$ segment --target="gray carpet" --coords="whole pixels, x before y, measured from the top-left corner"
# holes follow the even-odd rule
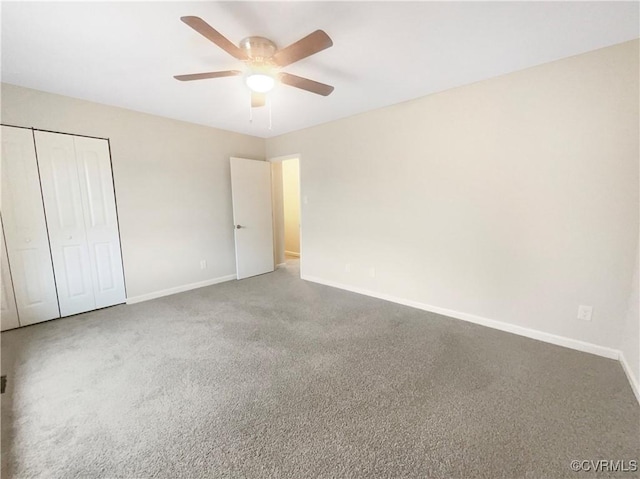
[[[618,362],[300,280],[294,262],[270,275],[209,287],[130,306],[121,306],[2,333],[2,372],[8,375],[7,393],[2,396],[2,471],[5,478],[227,478],[356,478],[463,478],[525,478],[594,477],[598,474],[576,474],[570,470],[570,460],[640,460],[640,410]],[[630,478],[638,474],[624,473],[610,476]]]

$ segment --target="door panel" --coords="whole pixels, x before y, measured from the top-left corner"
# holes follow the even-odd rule
[[[89,249],[93,288],[97,308],[123,303],[126,299],[116,210],[111,165],[108,144],[106,140],[78,137],[74,138],[78,172],[81,178],[80,185],[86,232]]]
[[[113,273],[114,266],[111,258],[115,257],[111,244],[107,243],[96,243],[94,246],[94,255],[96,262],[98,285],[97,291],[108,291],[114,289],[115,285],[115,279]]]
[[[5,231],[7,253],[20,321],[22,326],[60,317],[50,250],[33,139],[32,130],[2,126],[2,212]]]
[[[235,226],[236,263],[238,279],[274,271],[273,242],[273,228],[271,190],[271,166],[270,162],[235,158],[231,158],[231,171],[233,214]]]
[[[96,303],[93,291],[91,267],[82,204],[82,199],[73,136],[39,131],[35,133],[38,155],[38,159],[46,216],[49,229],[50,241],[61,314],[67,316],[95,309]]]
[[[65,269],[65,276],[67,283],[68,296],[72,298],[85,296],[92,293],[91,292],[88,287],[89,286],[81,273],[83,269],[83,258],[84,254],[82,246],[74,245],[67,246],[63,245],[62,247],[63,265]]]
[[[17,309],[9,267],[5,242],[1,221],[0,224],[0,259],[1,263],[0,268],[0,295],[0,329],[2,331],[19,327],[19,321]]]
[[[43,294],[42,284],[37,280],[39,272],[39,255],[37,249],[29,248],[23,248],[17,262],[13,262],[16,266],[24,271],[27,278],[33,278],[33,280],[29,281],[26,286],[26,299],[28,304],[36,304],[41,301]]]

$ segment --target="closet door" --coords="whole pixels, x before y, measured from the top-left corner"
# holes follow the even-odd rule
[[[19,323],[17,309],[10,272],[4,238],[4,234],[0,220],[0,274],[1,272],[0,281],[0,329],[2,331],[19,327]]]
[[[2,219],[5,230],[6,246],[20,322],[22,326],[52,319],[60,316],[46,226],[32,131],[31,130],[2,126],[2,172]]]
[[[67,316],[96,309],[96,303],[93,290],[91,266],[82,205],[82,197],[73,136],[53,133],[36,131],[35,135],[38,154],[38,162],[48,228],[61,316]]]
[[[90,261],[94,295],[97,309],[125,302],[125,293],[122,263],[109,148],[106,140],[81,137],[74,137],[75,149],[78,169],[80,176],[80,186]]]

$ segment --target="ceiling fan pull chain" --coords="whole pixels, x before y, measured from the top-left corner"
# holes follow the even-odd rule
[[[268,95],[267,98],[268,107],[269,115],[269,129],[271,132],[272,128],[272,106],[271,99]]]
[[[253,107],[252,100],[251,96],[249,96],[249,122],[252,123],[253,119],[253,114],[252,116],[253,111]]]

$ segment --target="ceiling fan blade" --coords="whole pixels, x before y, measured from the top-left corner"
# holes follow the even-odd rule
[[[180,20],[231,55],[239,60],[246,60],[247,58],[246,53],[238,47],[200,18],[195,16],[183,16]]]
[[[287,73],[280,73],[279,78],[280,82],[287,85],[301,89],[324,96],[327,96],[333,92],[334,87],[329,85]]]
[[[195,74],[177,75],[173,77],[176,79],[182,81],[188,81],[206,79],[219,78],[224,77],[241,75],[242,72],[234,70],[230,71],[224,71],[201,73]]]
[[[296,42],[280,50],[274,54],[273,59],[278,66],[282,67],[290,64],[312,55],[332,46],[333,43],[330,37],[322,30],[317,30]]]
[[[251,95],[251,107],[254,108],[261,107],[265,105],[266,101],[266,96],[264,93],[252,92]]]

